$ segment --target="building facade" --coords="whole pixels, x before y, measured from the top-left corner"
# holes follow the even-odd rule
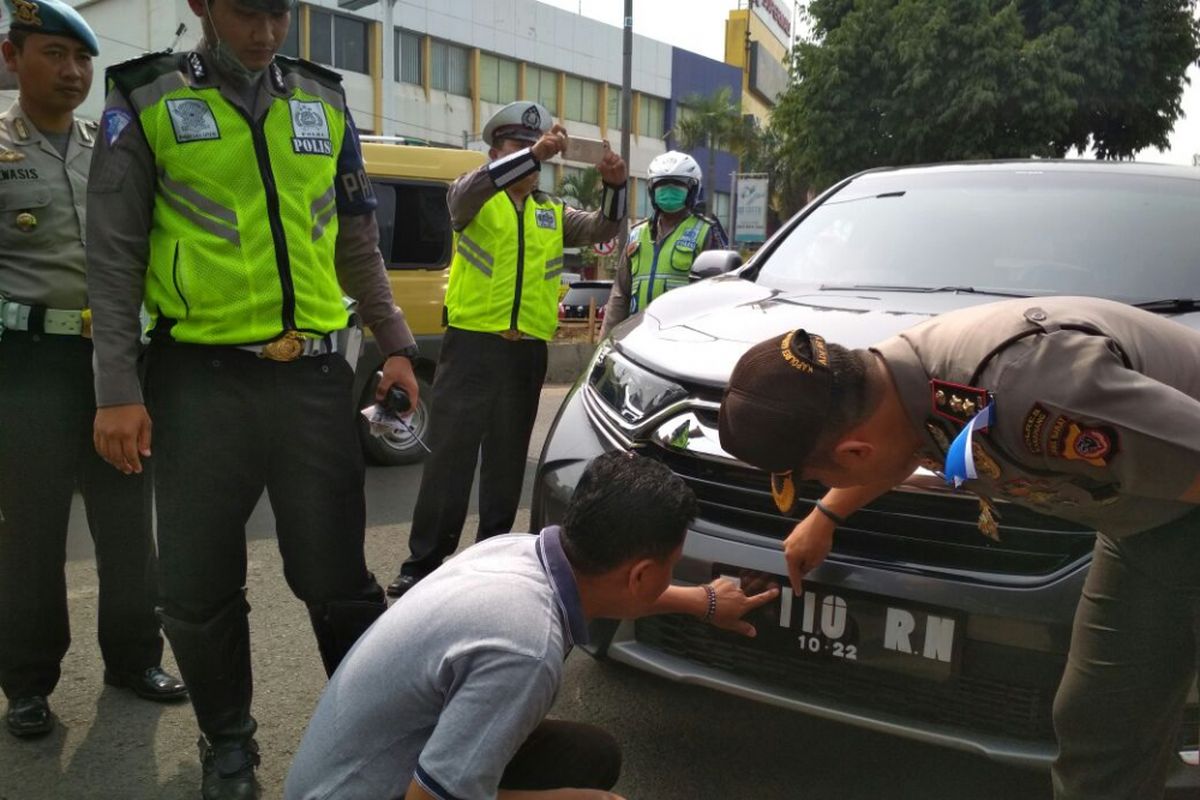
[[[432,144],[485,149],[479,134],[490,114],[510,101],[525,98],[541,101],[576,136],[609,139],[618,150],[621,130],[622,29],[532,0],[311,0],[298,4],[283,52],[331,66],[341,72],[353,119],[363,133],[407,137]],[[644,178],[650,160],[670,148],[669,131],[683,97],[729,86],[743,92],[739,69],[637,34],[633,46],[630,174],[634,177],[631,214],[638,217],[650,213]],[[95,119],[103,108],[103,69],[146,52],[194,47],[201,34],[200,22],[184,0],[69,0],[92,25],[102,43],[93,90],[79,113]],[[716,176],[706,176],[709,209],[728,214],[733,157],[723,152],[717,158]],[[588,165],[561,162],[542,172],[543,189],[553,190],[564,177]],[[707,152],[693,153],[706,171],[710,160]],[[0,103],[13,96],[11,91],[0,91]]]
[[[770,111],[774,106],[779,95],[786,89],[789,80],[788,61],[794,35],[794,4],[786,0],[748,0],[748,8],[731,11],[726,24],[725,62],[739,69],[742,74],[742,111],[753,115],[762,127],[768,124]]]

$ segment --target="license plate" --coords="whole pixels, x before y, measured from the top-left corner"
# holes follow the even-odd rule
[[[958,673],[964,627],[963,615],[953,611],[805,581],[799,594],[794,593],[787,578],[777,577],[782,594],[778,600],[758,610],[751,618],[757,629],[757,644],[783,656],[858,666],[867,666],[934,680],[944,680]],[[736,580],[737,571],[718,570],[718,574]]]

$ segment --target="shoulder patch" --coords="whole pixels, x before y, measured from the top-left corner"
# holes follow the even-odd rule
[[[110,108],[105,110],[102,119],[102,134],[107,147],[111,149],[119,139],[126,128],[133,120],[132,114],[124,108]]]
[[[1039,404],[1035,403],[1026,416],[1023,423],[1023,440],[1030,453],[1037,455],[1043,454],[1043,436],[1045,425],[1049,418],[1048,412]]]
[[[1048,435],[1046,447],[1049,455],[1067,460],[1082,461],[1097,467],[1105,467],[1118,454],[1119,440],[1116,430],[1108,426],[1085,426],[1066,416],[1061,415],[1054,420]]]

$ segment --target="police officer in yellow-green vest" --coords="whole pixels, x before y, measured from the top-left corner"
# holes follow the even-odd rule
[[[612,290],[604,312],[602,336],[629,316],[645,309],[654,298],[689,282],[692,263],[697,255],[705,250],[725,248],[728,242],[720,223],[697,209],[703,188],[701,168],[692,156],[678,151],[670,151],[654,158],[649,165],[647,176],[650,201],[654,212],[648,220],[634,226],[623,259],[617,270]]]
[[[118,470],[133,474],[153,450],[158,526],[162,622],[190,691],[200,729],[204,799],[257,797],[248,620],[245,522],[265,489],[272,503],[286,580],[307,605],[325,669],[331,674],[356,638],[385,608],[383,593],[364,563],[364,468],[354,420],[348,328],[352,322],[342,292],[358,300],[357,310],[386,354],[380,393],[396,383],[415,397],[413,337],[393,301],[378,245],[375,204],[339,75],[314,64],[275,56],[292,22],[293,0],[188,0],[203,26],[204,40],[195,52],[153,54],[112,68],[89,190],[89,282],[95,330],[98,451]],[[150,316],[144,393],[137,374],[138,307],[143,300]]]
[[[58,0],[11,0],[4,5],[10,28],[2,56],[21,87],[17,101],[0,116],[0,686],[9,700],[5,726],[14,736],[29,737],[50,733],[55,723],[47,700],[61,677],[60,663],[70,644],[65,566],[68,526],[74,490],[80,488],[96,553],[99,639],[107,683],[126,687],[150,700],[182,700],[187,690],[159,667],[164,646],[155,614],[153,529],[149,485],[140,475],[124,476],[113,471],[93,452],[91,429],[95,409],[84,256],[87,176],[97,132],[97,123],[74,117],[74,110],[88,97],[98,45],[94,32],[75,10]]]
[[[626,216],[626,165],[610,149],[596,166],[604,183],[600,209],[589,213],[564,206],[560,199],[537,189],[542,163],[564,151],[568,132],[554,121],[546,108],[531,101],[516,101],[497,111],[484,126],[483,139],[490,147],[491,162],[459,178],[449,189],[448,202],[457,242],[444,309],[448,325],[436,371],[430,439],[432,454],[425,463],[409,541],[411,554],[387,592],[399,597],[455,551],[466,517],[475,468],[481,451],[478,539],[511,531],[519,503],[526,458],[547,362],[547,341],[555,334],[564,249],[605,241],[617,234]]]

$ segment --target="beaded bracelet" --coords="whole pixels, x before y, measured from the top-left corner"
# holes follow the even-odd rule
[[[701,620],[703,622],[709,622],[714,618],[717,604],[717,594],[715,588],[710,584],[705,584],[700,587],[705,590],[707,598],[707,610]]]
[[[841,526],[845,525],[845,518],[837,514],[831,510],[820,501],[819,500],[815,502],[815,508],[827,517],[837,525]]]

